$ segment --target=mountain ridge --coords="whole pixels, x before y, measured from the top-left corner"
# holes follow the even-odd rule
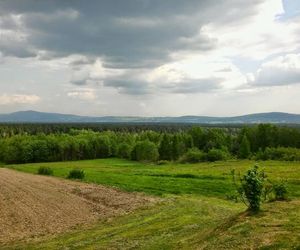
[[[224,123],[235,124],[258,123],[293,123],[300,124],[300,114],[294,114],[282,112],[275,112],[257,113],[237,116],[227,117],[202,116],[190,115],[174,117],[150,117],[128,116],[102,116],[98,117],[90,116],[83,116],[71,114],[51,113],[28,110],[26,111],[21,111],[5,114],[0,114],[0,122],[5,123],[186,123],[213,124]]]

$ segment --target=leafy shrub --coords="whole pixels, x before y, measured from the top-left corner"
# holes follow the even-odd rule
[[[249,210],[253,212],[256,212],[260,210],[261,203],[263,199],[265,184],[266,176],[264,172],[258,170],[258,166],[254,166],[254,167],[250,169],[241,177],[240,178],[240,185],[238,186],[235,180],[235,175],[234,171],[232,172],[235,184],[236,184],[237,190],[243,202],[247,205]]]
[[[73,179],[83,179],[85,176],[85,172],[83,170],[79,169],[74,169],[70,170],[70,171],[68,175],[68,178]]]
[[[155,143],[145,140],[146,141],[141,141],[136,144],[131,154],[133,160],[134,159],[140,161],[153,161],[151,162],[157,161],[159,156],[158,149]]]
[[[264,151],[260,150],[256,155],[256,159],[261,160],[275,160],[294,161],[300,161],[300,149],[294,148],[289,148],[279,147],[277,148],[266,148]]]
[[[263,160],[263,161],[267,160],[267,155],[266,157],[265,151],[264,151],[260,148],[255,155],[255,157],[252,157],[256,160]]]
[[[39,166],[38,173],[38,174],[43,175],[53,175],[53,170],[51,168],[43,166],[41,166],[40,168]]]
[[[192,148],[190,149],[178,160],[182,163],[194,163],[201,162],[205,161],[206,157],[206,154],[202,151],[197,148]]]
[[[275,200],[285,200],[287,199],[287,195],[288,193],[287,188],[285,184],[286,183],[281,182],[281,183],[274,184],[273,187],[275,198]]]
[[[225,160],[229,157],[227,157],[227,153],[224,151],[220,149],[213,149],[209,150],[209,151],[206,156],[207,161],[209,161],[213,162],[214,161]]]

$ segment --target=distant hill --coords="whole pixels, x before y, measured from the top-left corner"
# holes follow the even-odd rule
[[[88,116],[81,116],[68,114],[50,113],[31,111],[21,111],[7,114],[0,114],[0,122],[5,123],[5,122],[12,123],[120,123],[124,122],[131,123],[187,123],[210,124],[231,124],[264,123],[285,123],[300,124],[300,115],[279,112],[261,113],[230,117],[220,117],[198,116],[165,117],[137,117],[115,116],[92,117]]]

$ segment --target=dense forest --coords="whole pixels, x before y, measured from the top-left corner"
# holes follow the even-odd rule
[[[262,124],[248,127],[206,128],[188,125],[183,126],[175,125],[116,125],[110,130],[104,126],[100,127],[92,124],[87,127],[81,127],[81,125],[64,125],[60,124],[40,125],[27,124],[11,125],[0,125],[0,162],[11,163],[48,162],[117,157],[141,161],[157,162],[161,164],[167,161],[194,162],[223,160],[237,158],[245,159],[250,158],[265,160],[271,159],[278,160],[300,160],[300,132],[298,128],[283,127],[267,124]]]

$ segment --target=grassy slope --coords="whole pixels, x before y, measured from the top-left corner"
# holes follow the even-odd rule
[[[154,195],[162,195],[165,199],[161,204],[106,222],[102,222],[88,230],[81,230],[31,245],[26,245],[26,248],[41,249],[63,249],[67,247],[74,249],[138,248],[143,249],[193,249],[197,248],[214,249],[221,249],[252,248],[260,246],[272,249],[277,247],[289,249],[296,246],[300,247],[300,201],[300,163],[276,162],[264,162],[259,164],[264,168],[271,179],[275,180],[279,177],[288,181],[289,189],[294,201],[288,202],[280,202],[265,204],[263,212],[255,216],[248,216],[244,213],[245,207],[241,204],[231,202],[224,199],[233,189],[229,173],[232,168],[243,172],[255,163],[250,161],[240,161],[209,163],[190,165],[178,165],[174,164],[159,166],[139,163],[116,159],[103,159],[90,161],[12,165],[10,167],[27,172],[36,173],[39,166],[47,165],[53,168],[56,176],[65,177],[70,169],[77,167],[83,168],[86,173],[85,181],[114,186],[130,191],[140,191]],[[21,243],[18,247],[22,250],[25,246]]]
[[[85,181],[118,187],[128,191],[139,191],[154,195],[175,194],[193,194],[224,198],[226,194],[233,190],[230,172],[233,168],[238,172],[244,173],[249,168],[256,163],[252,161],[234,161],[194,164],[177,164],[159,165],[146,164],[118,159],[102,159],[98,160],[94,160],[71,162],[45,163],[14,165],[8,167],[26,172],[33,173],[37,173],[37,169],[41,166],[50,166],[54,171],[54,175],[60,177],[66,177],[71,169],[76,168],[84,169],[86,174]],[[292,162],[267,162],[257,163],[264,169],[271,180],[283,179],[288,181],[289,188],[293,196],[300,197],[300,164]]]

